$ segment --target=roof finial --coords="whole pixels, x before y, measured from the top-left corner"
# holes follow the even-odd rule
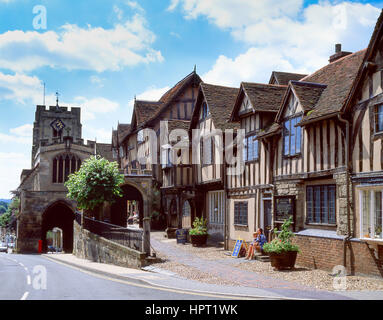
[[[194,66],[194,71],[192,72],[196,73],[196,63]]]
[[[59,94],[57,90],[56,93],[56,109],[59,110]]]

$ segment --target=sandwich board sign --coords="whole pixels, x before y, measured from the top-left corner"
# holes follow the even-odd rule
[[[238,257],[243,244],[243,240],[239,239],[236,242],[236,243],[233,249],[232,256],[233,257],[239,258]]]

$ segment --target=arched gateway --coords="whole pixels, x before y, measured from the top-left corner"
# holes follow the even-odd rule
[[[63,239],[62,248],[65,253],[71,253],[73,250],[73,228],[74,214],[72,210],[65,201],[57,201],[48,207],[44,212],[42,216],[41,233],[42,246],[43,252],[47,252],[47,232],[51,231],[55,228],[60,228],[63,233]]]

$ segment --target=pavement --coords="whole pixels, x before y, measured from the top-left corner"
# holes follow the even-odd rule
[[[44,257],[85,271],[106,276],[111,278],[145,284],[155,287],[186,291],[204,294],[222,295],[232,299],[262,299],[333,300],[366,299],[383,300],[383,291],[346,291],[330,292],[270,277],[257,273],[239,269],[230,265],[232,260],[228,259],[214,260],[201,259],[192,254],[176,248],[167,241],[162,241],[157,237],[152,237],[151,243],[155,251],[165,252],[169,259],[189,266],[227,280],[235,280],[241,286],[218,285],[205,283],[184,278],[179,275],[154,266],[147,267],[142,270],[127,268],[80,259],[71,254],[46,254]]]

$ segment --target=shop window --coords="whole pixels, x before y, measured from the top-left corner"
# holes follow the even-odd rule
[[[378,105],[377,107],[376,105],[375,118],[375,132],[382,132],[383,130],[383,105]]]
[[[308,186],[306,189],[306,219],[307,223],[328,224],[336,224],[336,208],[335,204],[336,198],[335,185],[321,185],[319,186]]]
[[[296,125],[300,122],[301,118],[300,116],[297,117],[291,118],[285,121],[284,120],[283,127],[284,155],[287,156],[293,156],[301,153],[301,127]]]
[[[361,238],[379,239],[383,239],[382,228],[383,228],[382,219],[383,198],[383,194],[382,190],[375,190],[367,191],[365,190],[360,192],[361,202],[361,206],[360,210],[361,214]]]
[[[248,202],[246,201],[242,201],[244,202],[235,202],[234,207],[234,224],[237,225],[243,225],[247,226],[248,224]]]

